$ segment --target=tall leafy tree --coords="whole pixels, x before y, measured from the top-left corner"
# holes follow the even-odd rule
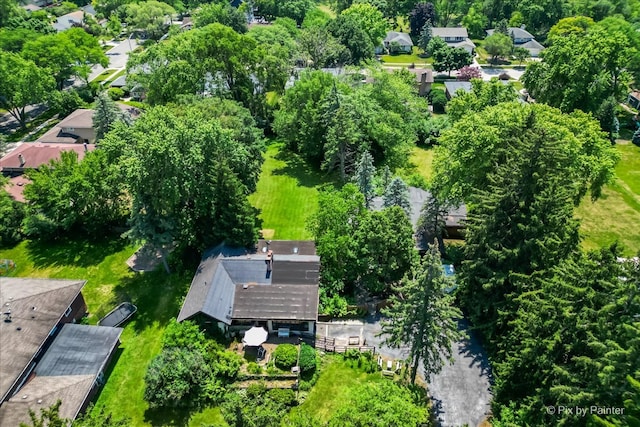
[[[429,2],[418,2],[409,14],[410,34],[415,37],[419,36],[425,25],[435,26],[437,21],[435,7],[433,3]]]
[[[25,43],[22,50],[22,56],[43,68],[48,68],[54,76],[58,89],[62,89],[66,80],[73,76],[80,78],[86,82],[92,66],[98,64],[106,67],[109,61],[101,48],[97,38],[87,33],[81,28],[73,28],[53,35],[46,35]]]
[[[331,295],[346,291],[351,293],[358,276],[357,271],[353,268],[357,259],[357,247],[353,236],[361,223],[366,211],[364,196],[354,184],[346,184],[340,191],[322,191],[319,196],[319,205],[317,213],[311,217],[308,227],[314,237],[316,243],[318,254],[323,260],[321,267],[321,286],[328,291]]]
[[[390,306],[382,311],[389,319],[383,322],[382,332],[388,345],[396,348],[409,347],[408,359],[411,365],[410,380],[413,385],[416,381],[419,365],[422,364],[425,378],[440,371],[445,357],[451,358],[451,344],[463,336],[458,330],[457,319],[462,318],[462,313],[452,305],[453,297],[444,290],[451,284],[445,276],[437,245],[431,244],[421,263],[410,277],[405,278],[400,285],[394,288],[395,293],[390,296]]]
[[[355,268],[359,275],[358,282],[362,291],[377,295],[387,295],[392,291],[391,287],[399,282],[410,270],[417,257],[413,235],[412,225],[406,213],[399,206],[392,206],[379,211],[369,213],[362,218],[354,237],[357,256]]]
[[[509,35],[501,33],[496,30],[494,33],[486,37],[483,44],[483,47],[491,57],[491,62],[496,63],[499,58],[508,56],[512,52],[513,48],[513,41]]]
[[[317,69],[327,67],[334,67],[338,65],[342,65],[349,61],[347,49],[324,27],[318,26],[312,26],[301,31],[298,42],[303,54],[308,58],[313,68]]]
[[[8,181],[5,177],[0,177],[0,247],[4,246],[8,246],[18,242],[22,236],[21,223],[25,215],[25,209],[24,204],[14,200],[4,188]]]
[[[198,27],[202,27],[214,23],[219,23],[232,28],[237,32],[242,34],[248,32],[246,15],[238,9],[227,3],[210,3],[203,5],[194,12],[193,15],[194,24]]]
[[[374,46],[379,46],[386,35],[388,24],[381,11],[376,7],[368,3],[356,3],[340,13],[343,16],[353,18],[365,32],[366,32]]]
[[[145,32],[150,39],[157,40],[164,35],[168,28],[172,15],[177,12],[172,6],[164,2],[160,2],[155,0],[149,0],[138,3],[130,3],[126,4],[125,9],[126,13],[125,20],[130,30],[140,30]]]
[[[404,181],[399,177],[395,177],[390,183],[386,189],[383,198],[385,207],[397,206],[401,208],[409,215],[411,210],[408,187]]]
[[[517,93],[511,85],[505,85],[496,80],[488,82],[477,79],[472,81],[472,91],[461,93],[449,101],[447,105],[447,113],[451,121],[455,122],[470,114],[480,112],[486,108],[492,106],[505,102],[514,102],[517,98]]]
[[[328,23],[327,28],[331,35],[341,44],[346,47],[350,55],[349,63],[357,64],[374,56],[374,46],[369,36],[359,21],[352,16],[339,15],[337,18]]]
[[[49,94],[54,89],[55,85],[54,80],[47,69],[39,68],[34,62],[24,59],[17,54],[2,52],[0,50],[0,107],[7,110],[18,122],[23,129],[26,128],[26,122],[27,118],[26,107],[33,104],[37,104],[46,100]]]
[[[369,152],[365,150],[360,157],[356,165],[355,173],[353,178],[360,191],[365,196],[365,205],[368,209],[375,195],[375,190],[374,179],[376,171],[373,162],[373,158]]]
[[[144,240],[163,250],[174,244],[201,250],[226,239],[231,244],[245,245],[256,240],[258,227],[257,212],[250,207],[247,198],[249,187],[255,184],[255,171],[240,175],[250,165],[259,167],[262,159],[257,160],[251,150],[233,137],[232,133],[223,128],[217,119],[210,117],[196,105],[190,108],[184,107],[173,109],[159,107],[149,110],[130,127],[119,125],[103,139],[102,147],[124,170],[132,200],[131,229],[129,233],[134,240]],[[169,270],[165,259],[165,269]]]

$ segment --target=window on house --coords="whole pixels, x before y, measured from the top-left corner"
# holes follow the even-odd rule
[[[72,310],[71,306],[69,306],[66,310],[64,314],[65,317],[67,317],[71,314]]]

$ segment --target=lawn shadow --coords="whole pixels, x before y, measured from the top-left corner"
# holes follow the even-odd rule
[[[283,175],[295,178],[300,186],[309,187],[315,187],[324,184],[328,181],[332,180],[330,176],[321,173],[300,156],[284,148],[276,154],[275,159],[285,162],[285,166],[273,170],[272,174],[276,176]]]
[[[128,301],[137,306],[137,311],[131,322],[135,331],[140,332],[151,326],[156,322],[161,326],[165,325],[173,318],[177,317],[184,297],[188,290],[191,276],[184,274],[173,274],[167,275],[161,267],[151,272],[139,273],[123,278],[114,289],[112,303],[114,307],[123,302]]]
[[[103,385],[99,388],[98,392],[94,395],[91,401],[94,405],[97,402],[101,394],[104,389],[104,387],[108,382],[115,367],[116,367],[121,356],[125,349],[120,345],[113,354],[106,371],[104,372]]]
[[[144,414],[144,418],[145,422],[149,423],[153,426],[169,426],[184,427],[188,425],[191,417],[197,410],[184,409],[180,408],[148,408]]]
[[[29,255],[29,259],[33,261],[35,267],[44,268],[55,266],[71,266],[84,268],[100,264],[106,257],[123,250],[128,244],[127,240],[120,238],[107,238],[100,240],[96,240],[84,238],[70,239],[72,238],[64,238],[64,239],[53,241],[28,241],[26,248]]]

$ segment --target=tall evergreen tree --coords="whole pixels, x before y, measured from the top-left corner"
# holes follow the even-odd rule
[[[431,244],[421,263],[410,277],[404,279],[400,286],[394,289],[395,293],[390,297],[390,306],[382,312],[389,319],[383,322],[382,332],[385,336],[385,343],[394,348],[409,346],[409,361],[411,365],[410,379],[415,384],[419,363],[423,365],[425,378],[440,371],[444,364],[443,357],[451,358],[451,344],[462,337],[456,319],[462,318],[462,313],[452,305],[453,296],[446,293],[445,288],[451,284],[444,274],[439,252],[436,244]]]
[[[432,25],[430,22],[426,22],[422,28],[418,41],[418,46],[426,52],[430,41],[432,38]]]
[[[444,255],[444,237],[446,237],[446,218],[448,211],[448,206],[441,202],[435,190],[427,200],[422,207],[421,212],[416,229],[416,236],[420,247],[424,248],[432,242],[437,241],[440,253]]]
[[[400,206],[409,216],[411,212],[408,185],[399,177],[395,177],[386,188],[383,198],[384,207]]]
[[[117,121],[122,120],[122,113],[113,100],[104,92],[97,95],[95,111],[93,118],[93,125],[96,135],[96,142],[100,141],[104,136],[104,135],[111,130]]]
[[[369,152],[365,151],[361,156],[356,166],[354,177],[354,179],[358,187],[365,198],[365,204],[367,208],[370,208],[371,201],[375,196],[375,188],[374,184],[375,168],[373,164],[373,158]]]

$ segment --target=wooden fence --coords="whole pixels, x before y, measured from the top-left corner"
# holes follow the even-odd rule
[[[370,352],[375,354],[375,346],[355,345],[350,344],[348,345],[336,345],[335,338],[319,336],[316,336],[315,343],[315,348],[330,352],[343,353],[350,349],[354,349],[360,352]]]

